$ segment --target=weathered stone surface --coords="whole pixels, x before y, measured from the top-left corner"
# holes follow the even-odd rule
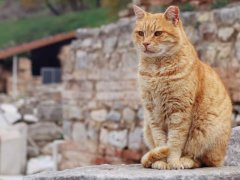
[[[15,125],[10,128],[3,129],[0,129],[0,174],[3,175],[16,175],[24,173],[27,157],[27,128],[26,124],[22,123],[20,123]]]
[[[81,110],[80,107],[76,106],[68,106],[64,108],[64,111],[66,112],[64,112],[67,118],[67,119],[71,120],[72,119],[81,120],[83,119],[83,115]]]
[[[240,160],[239,162],[240,158],[240,127],[236,127],[232,129],[232,133],[228,148],[227,154],[225,160],[225,165],[228,166],[240,166]]]
[[[52,170],[54,169],[54,162],[52,158],[50,157],[52,156],[42,156],[35,158],[31,158],[28,163],[27,168],[27,174],[31,174],[38,173],[43,171]]]
[[[104,144],[107,144],[112,145],[116,147],[123,148],[127,146],[127,135],[128,131],[125,129],[126,130],[110,131],[104,128],[102,128],[100,132],[100,142]]]
[[[202,39],[209,40],[213,40],[211,39],[215,38],[215,36],[217,32],[217,27],[215,23],[205,22],[206,23],[202,23],[199,27],[200,36]]]
[[[61,137],[62,130],[58,126],[53,123],[49,122],[38,122],[38,123],[30,125],[29,126],[29,136],[34,140],[52,140],[57,139]]]
[[[137,88],[136,81],[128,81],[124,80],[126,81],[102,81],[98,82],[96,87],[97,91],[115,91],[132,90],[136,90]]]
[[[218,24],[230,25],[234,23],[235,22],[240,20],[240,6],[234,6],[236,7],[225,8],[217,10],[215,10],[214,15],[215,19]]]
[[[123,111],[123,119],[127,122],[129,123],[134,121],[135,117],[135,113],[132,109],[128,108],[125,108]]]
[[[68,170],[57,172],[45,172],[35,175],[29,176],[22,178],[25,180],[43,180],[41,179],[50,180],[68,180],[73,179],[96,180],[151,180],[172,180],[176,179],[181,180],[214,180],[223,179],[225,180],[240,179],[240,167],[230,167],[208,168],[202,168],[190,170],[156,170],[143,168],[141,165],[103,165],[99,166],[94,166],[84,167]]]
[[[226,41],[231,37],[234,31],[235,30],[231,27],[222,27],[224,28],[220,28],[218,31],[218,36],[221,40]]]
[[[102,110],[96,110],[91,112],[91,117],[93,120],[101,122],[106,120],[107,112],[105,109],[100,109]]]
[[[113,111],[110,111],[107,115],[106,120],[115,121],[120,121],[121,117],[121,114],[117,111],[111,110]]]
[[[142,107],[138,109],[137,116],[139,120],[143,120],[144,118],[144,114],[143,107]]]
[[[116,36],[114,37],[109,38],[104,41],[104,45],[103,48],[104,52],[109,53],[111,53],[116,47],[117,41],[117,37]]]
[[[216,56],[217,54],[217,45],[219,44],[215,44],[211,42],[210,43],[208,42],[206,43],[202,43],[202,45],[200,51],[200,56],[201,60],[202,60],[207,63],[211,65],[214,65]]]
[[[44,121],[50,121],[61,122],[62,120],[62,105],[60,104],[50,103],[45,101],[45,102],[40,104],[38,107],[38,115],[39,119],[43,120]]]
[[[240,33],[238,33],[237,40],[235,46],[235,48],[236,56],[239,62],[240,62]]]
[[[126,130],[114,131],[109,132],[109,136],[108,138],[109,144],[113,145],[117,147],[123,148],[127,146],[127,130],[125,129]]]
[[[129,135],[128,146],[129,149],[140,149],[143,142],[143,129],[138,127],[138,128],[133,129],[135,130],[130,131]]]
[[[87,137],[87,133],[85,124],[83,123],[77,122],[75,123],[74,123],[72,132],[72,136],[73,140],[81,144],[82,143],[85,141],[86,141]]]

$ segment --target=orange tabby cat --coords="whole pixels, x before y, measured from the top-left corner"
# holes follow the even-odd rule
[[[193,46],[191,44],[185,34],[181,20],[179,18],[179,8],[175,6],[170,6],[164,13],[154,14],[148,13],[134,5],[134,11],[137,19],[133,34],[134,42],[141,58],[139,64],[139,83],[142,101],[144,109],[144,135],[146,142],[150,149],[148,153],[143,156],[141,161],[144,167],[149,167],[157,169],[177,169],[194,168],[202,166],[219,166],[223,165],[227,145],[231,131],[231,121],[232,107],[230,98],[221,80],[211,67],[200,61]]]

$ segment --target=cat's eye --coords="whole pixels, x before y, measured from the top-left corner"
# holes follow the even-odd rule
[[[138,31],[138,35],[140,36],[144,36],[144,32],[142,31]]]
[[[156,31],[154,34],[154,36],[160,36],[162,33],[162,31]]]

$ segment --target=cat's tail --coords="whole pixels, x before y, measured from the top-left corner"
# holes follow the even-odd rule
[[[150,167],[151,167],[152,164],[157,161],[165,158],[169,156],[170,150],[168,146],[160,146],[162,147],[157,147],[151,150],[142,157],[141,162],[143,166],[147,168]]]

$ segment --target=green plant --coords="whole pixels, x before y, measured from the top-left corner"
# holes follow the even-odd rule
[[[9,20],[0,22],[0,48],[4,48],[25,42],[27,42],[41,38],[51,35],[64,32],[73,31],[81,27],[94,27],[102,25],[107,23],[110,21],[107,15],[106,9],[102,8],[92,9],[87,11],[77,12],[73,12],[65,14],[61,16],[37,16],[24,18],[16,20]]]
[[[186,3],[181,3],[179,6],[180,10],[183,11],[194,11],[195,9],[195,7],[188,2]]]
[[[213,0],[211,7],[213,9],[221,8],[227,5],[230,1],[228,0]]]

